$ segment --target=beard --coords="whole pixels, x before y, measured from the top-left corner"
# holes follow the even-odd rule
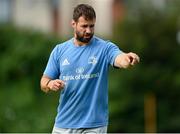
[[[84,35],[88,36],[90,37],[83,37],[85,36],[80,33],[81,32],[76,32],[76,39],[79,41],[84,43],[88,43],[91,39],[93,37],[93,33],[87,34]]]

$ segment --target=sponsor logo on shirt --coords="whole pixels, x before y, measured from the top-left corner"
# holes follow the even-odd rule
[[[81,74],[84,72],[84,68],[82,67],[80,67],[76,69],[76,73]]]
[[[61,76],[64,78],[61,78],[65,81],[74,80],[78,80],[89,79],[98,78],[100,74],[98,73],[100,72],[89,74],[84,74],[85,69],[83,67],[80,67],[76,68],[75,72],[76,70],[76,74],[74,75],[67,75]]]
[[[69,65],[70,65],[69,61],[66,59],[65,59],[62,64],[62,66]]]
[[[80,80],[89,79],[98,78],[100,74],[99,75],[99,71],[98,73],[88,74],[84,74],[70,75],[62,76],[64,81],[76,80]]]

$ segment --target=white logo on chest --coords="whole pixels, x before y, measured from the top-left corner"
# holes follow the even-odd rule
[[[62,64],[62,66],[69,65],[70,64],[68,60],[66,59],[65,59]]]
[[[89,64],[93,64],[94,66],[97,62],[97,58],[95,56],[91,56],[90,58],[89,56],[88,63]]]
[[[84,72],[84,68],[82,67],[80,67],[76,69],[76,73],[81,74]]]

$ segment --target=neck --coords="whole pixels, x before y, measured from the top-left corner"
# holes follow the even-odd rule
[[[84,42],[79,41],[76,37],[76,34],[74,34],[74,42],[75,46],[84,46],[88,44],[89,42],[86,43]]]
[[[74,42],[75,46],[84,46],[88,44],[89,43],[85,43],[80,41],[75,38],[74,37]]]

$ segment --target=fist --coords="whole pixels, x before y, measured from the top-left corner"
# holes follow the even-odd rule
[[[126,54],[128,58],[128,63],[129,61],[130,65],[134,65],[138,63],[139,63],[140,59],[138,55],[134,53],[131,52]]]
[[[49,89],[53,91],[57,91],[63,89],[65,86],[65,82],[61,80],[57,79],[53,80],[52,80],[47,84],[49,85],[47,85]]]
[[[123,68],[129,68],[127,67],[132,66],[138,63],[140,60],[139,56],[136,54],[131,52],[129,53],[123,53],[118,56],[115,61],[115,65],[118,67]]]

